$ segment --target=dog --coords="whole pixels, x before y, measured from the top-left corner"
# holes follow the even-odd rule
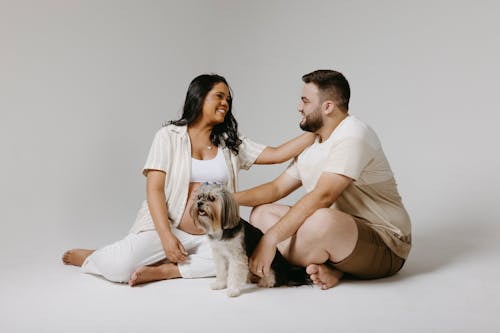
[[[277,250],[269,274],[261,278],[249,272],[248,259],[252,254],[264,233],[239,217],[239,206],[234,197],[223,185],[205,183],[198,188],[195,196],[195,200],[190,209],[190,214],[193,219],[195,226],[205,231],[209,238],[216,267],[216,280],[210,287],[215,290],[228,288],[227,293],[229,297],[240,296],[242,286],[248,281],[257,283],[259,287],[275,287],[284,285],[297,286],[310,283],[309,277],[304,268],[290,264]]]

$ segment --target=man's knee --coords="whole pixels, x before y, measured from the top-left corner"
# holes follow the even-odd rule
[[[348,215],[335,209],[327,208],[322,208],[317,210],[308,218],[305,221],[297,231],[297,235],[301,237],[305,237],[312,240],[326,238],[330,238],[334,235],[340,235],[346,232],[346,229],[350,229],[355,228],[355,223],[350,219]]]
[[[335,261],[344,258],[352,251],[357,239],[357,228],[355,223],[351,216],[334,209],[324,208],[326,209],[319,209],[308,218],[304,222],[297,231],[296,238],[296,243],[300,247],[296,249],[297,254],[295,258],[296,262],[302,265],[307,265],[313,263],[322,263],[328,260]]]
[[[300,227],[297,232],[298,235],[303,236],[308,236],[319,235],[323,234],[328,231],[331,227],[331,217],[327,209],[317,209],[313,214],[308,217]]]
[[[272,209],[271,210],[272,205],[270,204],[265,204],[263,205],[257,206],[253,208],[251,212],[249,217],[250,221],[249,222],[256,227],[260,229],[264,226],[264,221],[268,218],[271,213]]]

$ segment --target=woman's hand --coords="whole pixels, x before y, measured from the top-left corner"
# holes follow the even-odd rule
[[[168,214],[165,193],[164,193],[166,174],[165,172],[156,170],[149,170],[147,174],[147,196],[148,206],[157,232],[161,240],[164,251],[168,260],[175,263],[184,261],[188,254],[179,240],[171,231],[170,222],[168,218]]]
[[[164,241],[162,242],[163,246],[167,259],[174,263],[182,262],[186,260],[188,254],[181,243],[176,236],[171,233],[166,233],[164,237]]]
[[[316,134],[307,132],[277,147],[266,147],[258,157],[255,162],[257,164],[272,164],[281,163],[299,155],[305,148],[309,146],[314,142],[316,138]]]

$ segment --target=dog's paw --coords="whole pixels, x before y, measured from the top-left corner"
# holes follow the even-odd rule
[[[230,297],[236,297],[240,295],[241,293],[240,289],[228,289],[227,294]]]
[[[262,288],[270,288],[274,287],[276,283],[274,274],[270,274],[270,275],[265,276],[258,281],[258,286]]]
[[[222,281],[214,281],[210,286],[212,290],[218,290],[225,289],[227,286],[226,282]]]
[[[247,279],[247,283],[257,284],[259,282],[260,278],[260,277],[252,273],[249,273]]]

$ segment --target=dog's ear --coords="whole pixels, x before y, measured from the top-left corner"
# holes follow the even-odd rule
[[[196,214],[196,202],[193,202],[190,208],[189,213],[192,219],[193,219],[193,223],[196,228],[200,228],[200,225],[198,219],[198,214]]]
[[[223,190],[221,194],[222,203],[221,212],[221,219],[222,229],[231,229],[235,227],[239,224],[240,219],[239,210],[239,206],[233,195],[227,190]]]
[[[202,227],[199,221],[199,217],[197,213],[197,199],[202,192],[202,187],[205,185],[202,185],[202,186],[195,189],[192,195],[192,198],[188,198],[188,200],[192,200],[191,207],[190,205],[189,213],[192,219],[193,219],[193,223],[196,228],[200,228]]]

